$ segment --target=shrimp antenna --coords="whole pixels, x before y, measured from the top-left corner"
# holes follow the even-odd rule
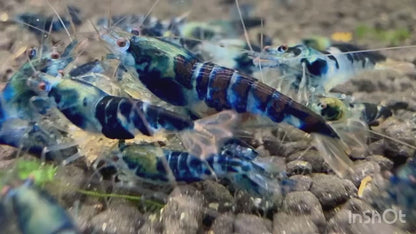
[[[260,46],[261,46],[260,48],[262,49],[264,45],[263,46],[264,42],[263,44],[264,37],[263,39],[264,35],[263,33],[264,27],[264,21],[262,17],[261,20],[261,28],[262,28],[260,36]],[[265,83],[264,82],[264,78],[263,71],[261,64],[261,62],[258,63],[260,72],[260,78],[261,82]]]
[[[52,26],[54,25],[50,24],[47,34],[43,34],[42,35],[40,49],[40,54],[39,58],[42,58],[43,54],[43,44],[45,35],[46,35],[47,38],[51,38],[50,37],[52,30]],[[43,26],[44,28],[45,26],[45,25]],[[46,22],[44,23],[46,24]],[[51,42],[50,40],[49,42]]]
[[[47,2],[48,6],[52,9],[58,18],[58,19],[62,25],[65,31],[70,39],[71,43],[73,40],[69,32],[64,23],[62,19],[59,15],[55,8],[52,5],[49,0],[47,0]]]
[[[108,30],[112,25],[111,24],[111,14],[112,16],[111,11],[111,6],[112,0],[107,1],[109,2],[109,7],[107,13],[108,16],[107,21],[107,26]]]
[[[235,0],[235,2],[237,9],[242,25],[244,33],[244,36],[246,40],[250,50],[251,51],[253,52],[253,49],[249,40],[249,37],[245,24],[242,14],[239,4],[239,1],[237,0]]]
[[[416,146],[410,144],[400,140],[394,139],[394,138],[389,136],[375,131],[370,129],[366,130],[373,134],[387,139],[392,141],[403,145],[416,150]]]
[[[144,17],[140,25],[139,24],[139,28],[141,28],[146,20],[150,15],[153,10],[157,5],[160,1],[161,0],[156,0],[151,7]]]
[[[18,23],[26,26],[30,28],[32,28],[38,30],[38,31],[43,33],[47,33],[49,32],[45,30],[37,27],[28,23],[21,21],[17,21]]]

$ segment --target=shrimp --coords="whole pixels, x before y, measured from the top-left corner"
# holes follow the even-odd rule
[[[416,220],[416,214],[415,212],[416,208],[416,202],[415,198],[416,192],[416,162],[414,158],[410,160],[398,170],[396,174],[391,176],[389,185],[386,189],[389,196],[388,198],[391,203],[399,206],[407,213],[406,218],[410,220]]]
[[[231,181],[235,187],[245,190],[256,196],[270,196],[275,193],[280,194],[282,191],[276,177],[269,173],[261,163],[253,161],[258,154],[253,149],[242,146],[237,146],[232,142],[223,146],[220,153],[211,155],[204,160],[187,152],[175,151],[148,144],[126,144],[122,141],[116,150],[105,157],[96,161],[95,166],[98,170],[112,167],[116,170],[118,178],[121,180],[130,182],[136,180],[158,185],[168,185],[174,182],[185,182],[187,183],[212,179],[227,179]]]
[[[42,159],[56,161],[65,164],[75,160],[80,157],[77,147],[71,143],[64,143],[65,134],[44,122],[37,123],[15,118],[7,119],[0,123],[0,144],[8,145],[17,148],[23,152],[27,152]]]
[[[389,108],[384,106],[366,102],[358,102],[348,103],[337,98],[326,97],[320,99],[318,103],[310,105],[313,110],[322,115],[327,121],[344,121],[350,118],[355,117],[363,121],[370,126],[374,126],[378,125],[380,121],[389,117],[392,116],[392,112]]]
[[[67,9],[71,19],[67,19],[60,17],[59,21],[52,16],[45,16],[40,14],[30,13],[25,13],[21,14],[16,17],[16,22],[21,23],[26,26],[28,30],[36,34],[41,34],[43,30],[48,31],[55,32],[59,32],[70,26],[72,21],[75,25],[80,25],[82,22],[79,16],[80,10],[77,8],[72,6],[68,6]]]
[[[1,93],[0,98],[0,102],[2,109],[2,114],[1,118],[7,119],[8,118],[18,118],[28,120],[36,119],[37,112],[33,108],[33,99],[37,94],[27,86],[28,77],[34,76],[36,72],[45,72],[51,75],[55,76],[70,63],[73,61],[72,53],[77,43],[75,41],[68,45],[65,50],[62,57],[56,51],[52,51],[41,56],[38,56],[36,49],[30,49],[28,53],[30,60],[21,67],[10,79]]]
[[[331,122],[331,126],[335,128],[345,143],[347,143],[352,151],[351,155],[358,157],[363,157],[363,154],[367,152],[368,148],[366,143],[369,137],[369,132],[372,132],[371,127],[376,126],[387,118],[393,115],[389,108],[379,105],[363,102],[350,102],[333,97],[319,98],[319,102],[311,104],[311,109],[322,115],[324,119]]]
[[[140,133],[147,136],[151,136],[158,132],[164,131],[175,132],[180,132],[181,136],[189,144],[183,143],[188,146],[202,154],[216,152],[216,143],[231,136],[231,132],[230,128],[237,116],[230,111],[217,114],[194,122],[189,118],[137,99],[131,99],[123,97],[112,96],[106,93],[102,90],[92,85],[81,80],[71,79],[64,79],[40,73],[37,78],[30,82],[30,87],[40,95],[45,97],[49,97],[52,102],[65,116],[69,120],[78,127],[89,132],[100,133],[111,139],[130,139],[134,138],[136,134]]]
[[[161,99],[171,104],[185,107],[194,113],[199,111],[202,103],[217,111],[226,110],[233,110],[239,113],[251,113],[267,117],[276,123],[285,122],[307,133],[312,134],[329,165],[340,175],[344,175],[352,164],[345,151],[346,146],[342,142],[338,135],[325,121],[322,117],[269,86],[246,74],[211,63],[202,63],[190,52],[173,44],[157,38],[132,36],[127,39],[113,31],[101,35],[103,39],[108,42],[114,53],[120,60],[123,66],[132,70],[145,87]]]
[[[308,90],[315,89],[317,93],[328,92],[334,87],[347,81],[360,71],[371,69],[375,67],[376,63],[384,61],[386,58],[382,55],[376,52],[372,52],[352,53],[361,49],[351,44],[342,43],[340,44],[333,44],[324,51],[317,50],[304,44],[295,45],[290,47],[283,45],[276,48],[270,47],[266,47],[256,60],[255,64],[259,64],[264,68],[277,68],[285,77],[289,77],[293,90],[301,90],[305,88]]]
[[[26,179],[23,184],[17,187],[7,187],[2,191],[3,199],[3,203],[7,206],[11,206],[10,212],[14,212],[17,218],[18,226],[22,233],[29,234],[41,234],[64,233],[80,233],[77,227],[65,210],[45,191],[39,189],[33,185],[33,179]]]

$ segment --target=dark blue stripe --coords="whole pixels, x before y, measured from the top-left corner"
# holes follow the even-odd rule
[[[255,79],[251,77],[238,74],[237,73],[236,81],[231,84],[230,85],[231,92],[233,96],[233,102],[231,102],[231,106],[239,113],[246,112],[248,95],[252,85],[255,81]]]
[[[120,122],[117,117],[119,104],[124,98],[110,96],[106,96],[100,100],[96,107],[96,117],[100,122],[102,126],[102,133],[107,137],[113,139],[131,139],[135,136],[129,132]]]
[[[153,128],[158,129],[162,128],[171,131],[181,131],[187,129],[192,129],[194,124],[192,120],[188,119],[188,118],[157,106],[152,105],[148,104],[145,110],[145,117],[147,121]]]
[[[193,72],[197,72],[196,83],[196,90],[198,94],[198,96],[200,100],[204,100],[207,94],[209,80],[210,74],[214,66],[214,64],[208,63],[204,63],[198,71],[195,71]]]
[[[153,135],[152,134],[149,130],[148,127],[151,127],[146,125],[148,123],[142,118],[146,118],[146,114],[142,111],[143,102],[139,101],[136,101],[135,106],[135,108],[133,108],[134,113],[133,118],[133,122],[135,127],[143,134],[149,136]]]
[[[286,109],[286,103],[290,100],[285,96],[280,94],[279,92],[275,91],[270,99],[266,109],[266,113],[269,118],[273,121],[279,123],[283,121],[285,115]]]

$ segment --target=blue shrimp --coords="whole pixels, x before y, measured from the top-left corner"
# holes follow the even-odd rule
[[[368,150],[368,146],[367,144],[369,137],[369,133],[380,135],[376,132],[372,131],[371,127],[376,126],[381,122],[392,115],[390,108],[371,103],[361,102],[352,102],[345,99],[344,100],[333,97],[326,97],[318,99],[319,101],[311,104],[311,109],[322,116],[326,120],[331,122],[331,126],[339,133],[344,143],[346,143],[352,151],[351,155],[358,157],[364,157]]]
[[[201,63],[191,52],[158,38],[131,36],[129,40],[124,38],[113,30],[112,32],[103,34],[102,38],[107,41],[115,54],[120,60],[122,65],[138,74],[138,78],[150,91],[161,99],[171,104],[185,107],[194,113],[200,112],[201,104],[205,104],[216,111],[227,110],[233,110],[239,113],[252,113],[267,117],[277,123],[285,122],[307,133],[313,134],[316,144],[330,166],[341,176],[349,169],[352,163],[345,151],[345,146],[338,135],[325,121],[322,117],[269,86],[246,74],[211,63]]]
[[[21,14],[16,17],[16,21],[19,23],[23,23],[28,29],[30,31],[36,34],[40,35],[44,31],[59,32],[66,28],[70,27],[71,21],[76,25],[80,25],[82,22],[79,16],[80,12],[78,8],[72,6],[67,7],[71,20],[67,19],[61,17],[61,21],[52,16],[45,16],[40,14],[30,13],[25,13]]]
[[[161,185],[168,185],[174,182],[185,182],[187,183],[212,179],[227,179],[231,181],[236,188],[243,189],[257,196],[264,196],[269,197],[281,193],[282,191],[277,179],[273,174],[266,170],[264,165],[252,160],[256,158],[257,154],[253,149],[242,146],[237,146],[233,143],[224,145],[221,149],[221,153],[211,155],[204,160],[186,152],[168,150],[149,144],[129,144],[121,143],[115,152],[109,154],[106,158],[100,159],[95,163],[95,167],[100,170],[105,169],[114,168],[120,180],[133,181],[144,181],[152,184]]]
[[[18,222],[18,226],[22,233],[27,234],[41,234],[64,233],[80,233],[77,227],[65,210],[46,192],[35,187],[32,179],[27,179],[23,184],[17,187],[9,187],[8,189],[4,189],[3,196],[3,202],[6,206],[10,206],[10,211],[15,213]]]
[[[63,159],[71,160],[78,157],[77,150],[73,144],[64,144],[61,142],[65,134],[54,128],[44,126],[44,124],[38,124],[42,121],[39,114],[45,113],[44,101],[37,98],[38,94],[31,89],[28,85],[30,78],[40,71],[46,72],[52,75],[56,75],[72,61],[72,52],[77,42],[74,42],[66,47],[62,57],[54,51],[45,51],[41,57],[34,48],[28,51],[28,56],[30,60],[21,67],[10,79],[0,94],[0,144],[4,144],[12,146],[28,152],[44,159],[61,161]],[[73,157],[68,157],[71,152]]]
[[[348,103],[345,99],[344,101],[337,98],[326,97],[324,98],[320,98],[318,103],[312,103],[311,109],[316,111],[316,112],[324,117],[328,121],[345,121],[352,117],[356,117],[361,120],[365,122],[368,126],[375,126],[388,117],[392,116],[392,112],[390,108],[372,103],[364,102],[358,102]]]
[[[406,214],[406,219],[411,225],[416,219],[416,163],[415,156],[404,165],[399,168],[394,175],[391,176],[388,184],[386,188],[387,195],[383,201],[387,204],[394,206],[399,206],[402,211]]]
[[[157,18],[150,16],[133,14],[131,15],[117,15],[111,17],[111,23],[115,24],[120,28],[131,33],[139,35],[156,36],[162,36],[166,34],[169,30],[173,30],[181,24],[185,23],[185,17],[175,17],[170,20],[163,21]],[[105,18],[100,18],[97,22],[98,26],[103,28],[108,26],[109,19]]]
[[[317,93],[328,92],[334,87],[347,81],[359,72],[364,70],[373,69],[376,64],[385,60],[384,56],[375,52],[353,52],[362,50],[353,44],[342,43],[340,44],[333,44],[324,51],[320,51],[306,45],[302,44],[289,47],[285,45],[280,46],[276,48],[270,47],[266,47],[256,60],[263,68],[275,68],[279,70],[283,76],[287,76],[291,83],[294,90],[304,89],[302,88],[315,89]]]
[[[73,124],[86,131],[102,134],[108,138],[115,139],[132,139],[139,133],[149,136],[164,130],[170,132],[179,132],[185,142],[185,147],[189,147],[204,155],[217,151],[216,144],[226,138],[231,137],[231,132],[230,128],[236,118],[235,114],[229,111],[220,113],[200,120],[194,121],[176,113],[137,99],[131,99],[123,97],[111,96],[100,89],[84,81],[75,79],[54,77],[47,74],[39,74],[38,77],[30,82],[30,87],[42,97],[47,97]]]
[[[61,69],[62,71],[67,65],[73,61],[72,53],[77,43],[78,42],[74,41],[66,47],[62,57],[57,52],[53,51],[46,52],[40,57],[35,49],[28,50],[28,54],[31,60],[24,64],[10,79],[0,94],[0,104],[2,108],[2,114],[0,117],[0,121],[9,118],[18,118],[27,120],[31,120],[35,119],[37,114],[32,105],[34,100],[33,98],[38,95],[34,91],[29,88],[27,83],[29,78],[33,76],[38,72],[45,72],[56,77]]]
[[[23,152],[27,152],[42,159],[56,161],[65,164],[80,157],[77,147],[73,144],[67,143],[62,143],[65,134],[59,131],[53,127],[43,123],[37,123],[15,118],[3,120],[0,124],[0,144],[8,145],[17,148]]]

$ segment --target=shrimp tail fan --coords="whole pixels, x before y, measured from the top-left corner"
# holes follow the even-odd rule
[[[214,154],[219,154],[219,147],[223,145],[225,141],[232,137],[233,135],[232,129],[237,120],[237,113],[230,111],[223,111],[213,115],[212,115],[194,122],[194,128],[188,131],[184,131],[180,136],[184,146],[189,153],[204,159]]]
[[[348,148],[339,138],[335,138],[328,136],[320,134],[311,134],[313,141],[314,146],[316,147],[325,161],[338,176],[342,178],[346,176],[351,170],[353,163],[349,157],[350,150]]]

